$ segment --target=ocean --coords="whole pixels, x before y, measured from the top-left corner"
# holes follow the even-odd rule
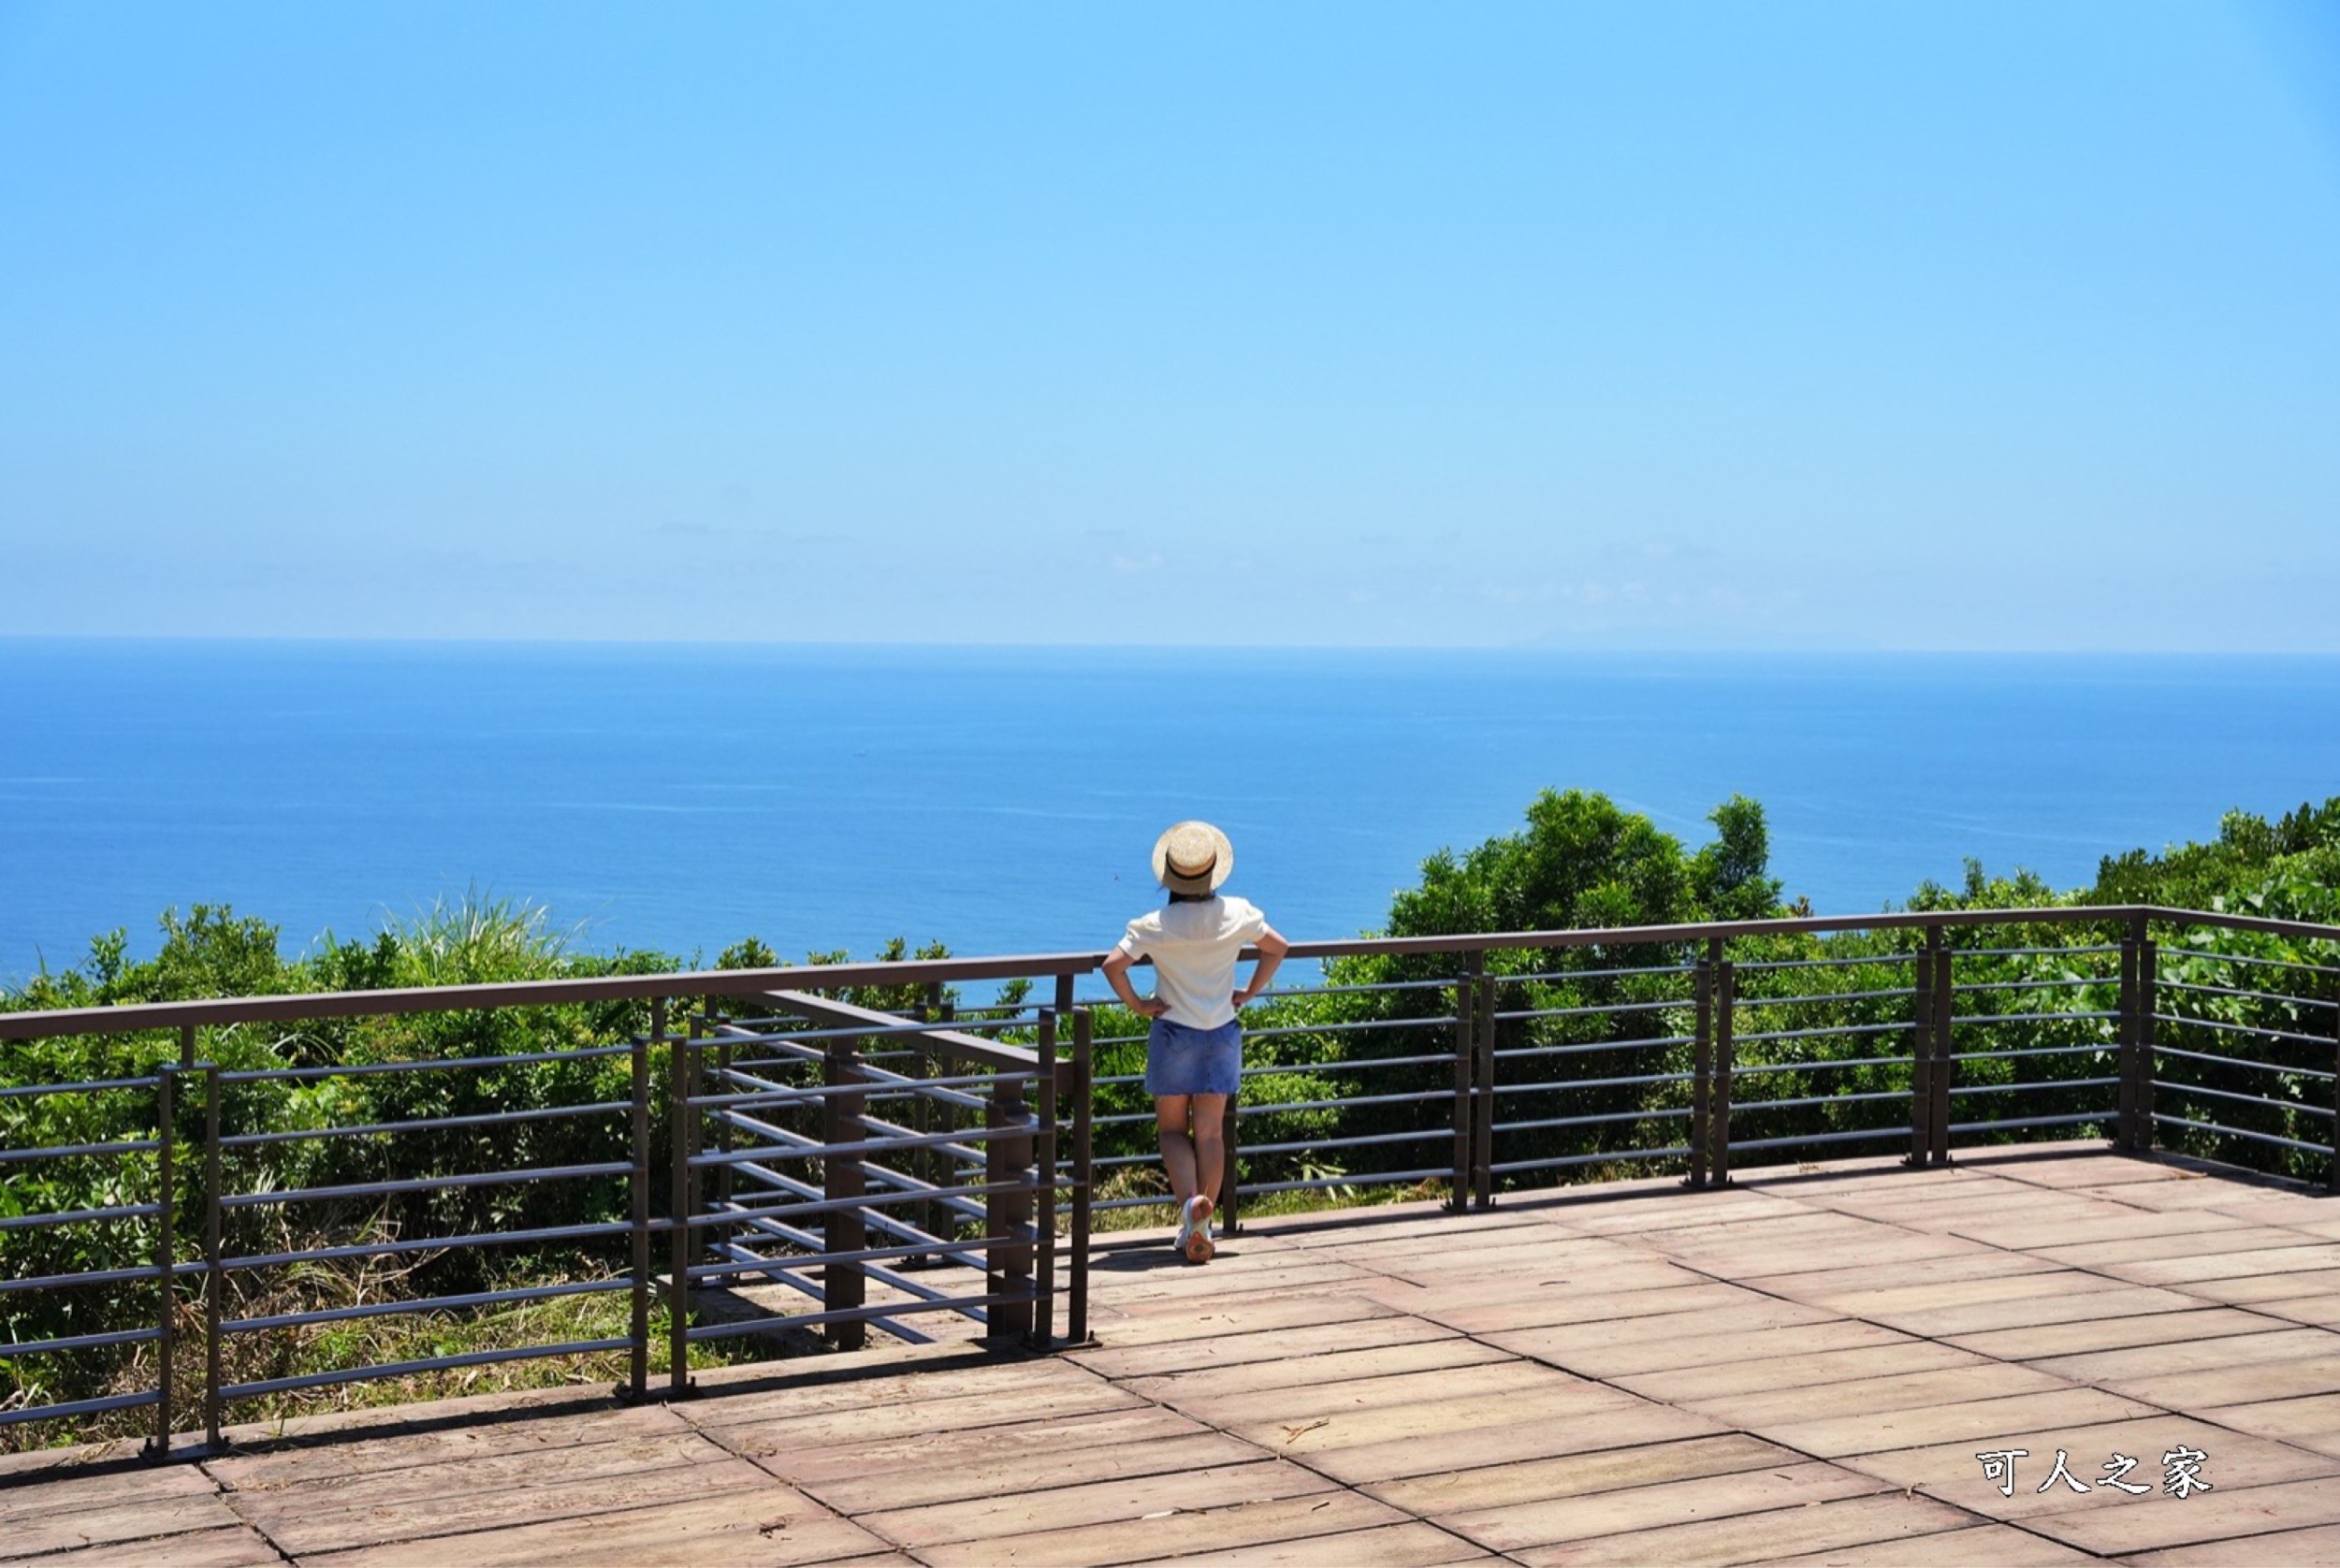
[[[1146,857],[1160,828],[1188,815],[1220,822],[1238,847],[1233,882],[1297,940],[1375,928],[1427,854],[1512,830],[1541,788],[1600,790],[1694,846],[1710,836],[1705,815],[1735,791],[1766,806],[1775,875],[1822,912],[1870,912],[1908,897],[1923,878],[1956,883],[1969,855],[1996,873],[2028,866],[2061,887],[2089,882],[2102,854],[2213,835],[2230,807],[2273,814],[2340,792],[2340,659],[2175,657],[1569,654],[1521,652],[0,640],[0,984],[81,961],[92,936],[124,926],[135,954],[154,951],[158,912],[205,901],[278,923],[289,955],[328,930],[349,937],[468,890],[540,904],[586,948],[713,955],[751,933],[790,957],[817,949],[865,953],[894,935],[971,954],[1101,948],[1155,898]]]

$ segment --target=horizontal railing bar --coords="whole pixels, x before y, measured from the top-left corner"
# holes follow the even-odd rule
[[[2327,976],[2340,976],[2340,966],[2327,965],[2246,954],[2185,948],[2163,950],[2162,958],[2164,962],[2197,961],[2274,967]]]
[[[94,1093],[119,1089],[136,1089],[153,1090],[159,1087],[160,1077],[147,1077],[94,1081],[50,1084],[21,1085],[0,1088],[0,1098],[8,1098],[78,1093]],[[0,1012],[0,1020],[12,1016]]]
[[[1913,962],[1918,954],[1914,951],[1879,954],[1788,960],[1734,961],[1733,968],[1740,973],[1822,967],[1857,967],[1868,965],[1905,965]]]
[[[1907,1101],[1911,1092],[1905,1088],[1897,1090],[1876,1091],[1775,1099],[1747,1098],[1735,1100],[1732,1107],[1733,1112],[1805,1108],[1825,1105],[1883,1100]],[[1732,1146],[1737,1146],[1735,1139]]]
[[[1952,1053],[1947,1059],[1955,1062],[2004,1060],[2021,1057],[2090,1054],[2097,1055],[2111,1055],[2119,1050],[2117,1042],[2047,1047],[2010,1048],[1993,1048],[1982,1051]]]
[[[142,1328],[101,1332],[34,1342],[0,1343],[0,1359],[44,1355],[109,1345],[150,1342],[160,1338],[160,1329],[153,1325]]]
[[[92,1156],[154,1152],[162,1146],[158,1139],[117,1142],[50,1146],[0,1150],[0,1163],[22,1162],[47,1158]]]
[[[1243,1196],[1265,1195],[1278,1192],[1310,1190],[1416,1182],[1451,1176],[1451,1170],[1442,1167],[1414,1170],[1376,1172],[1239,1184],[1238,1193]],[[1143,1207],[1149,1204],[1165,1207],[1174,1206],[1174,1199],[1168,1194],[1158,1198],[1103,1200],[1093,1205],[1094,1209]]]
[[[1350,1147],[1360,1147],[1443,1138],[1451,1139],[1455,1133],[1450,1125],[1418,1130],[1357,1136],[1336,1139],[1244,1145],[1241,1152],[1244,1156],[1284,1153],[1303,1153]]]
[[[225,1321],[219,1326],[223,1333],[239,1333],[395,1315],[406,1315],[472,1307],[513,1304],[632,1288],[632,1280],[621,1277],[597,1281],[575,1282],[444,1297],[377,1301],[344,1307]]]
[[[604,1162],[592,1164],[426,1177],[301,1189],[226,1195],[218,1199],[221,1208],[235,1209],[343,1198],[376,1196],[388,1193],[436,1190],[443,1188],[520,1184],[538,1181],[632,1174],[633,1168],[630,1162]]]
[[[1488,1169],[1491,1174],[1503,1174],[1640,1159],[1685,1158],[1693,1152],[1688,1146],[1672,1146],[1659,1149],[1606,1152],[1491,1164]]]
[[[2117,1121],[2117,1112],[2114,1111],[2018,1118],[1999,1118],[1992,1120],[1951,1124],[1946,1130],[1952,1134],[2019,1127],[2111,1123]]]
[[[1852,1129],[1744,1140],[1734,1137],[1728,1144],[1733,1154],[1752,1150],[1894,1138],[1907,1140],[1911,1135],[1909,1126],[1905,1124],[1898,1126],[1889,1126],[1873,1129]]]
[[[803,1328],[836,1322],[848,1322],[935,1311],[966,1312],[972,1308],[1021,1303],[1038,1299],[1035,1292],[1008,1292],[876,1305],[737,1320],[693,1326],[687,1330],[687,1339],[693,1343],[770,1331],[778,1328]]]
[[[1271,1026],[1245,1029],[1243,1037],[1247,1040],[1296,1036],[1342,1034],[1381,1029],[1451,1026],[1457,1022],[1452,1015],[1429,1016],[1337,1023]]]
[[[1650,1075],[1540,1082],[1527,1083],[1492,1085],[1491,1092],[1496,1095],[1544,1093],[1693,1081],[1696,1075],[1691,1071]]]
[[[115,1219],[152,1217],[161,1212],[160,1204],[150,1203],[38,1214],[0,1217],[0,1231],[44,1228],[59,1226]]]
[[[1810,995],[1755,995],[1741,991],[1734,997],[1737,1007],[1747,1009],[1801,1005],[1832,1004],[1861,1001],[1890,1001],[1907,1007],[1911,1004],[1912,992],[1903,989]]]
[[[1915,1026],[1911,1021],[1903,1020],[1869,1024],[1815,1026],[1799,1029],[1751,1031],[1736,1034],[1735,1038],[1740,1043],[1771,1040],[1859,1036],[1909,1031]]]
[[[2118,1020],[2121,1015],[2116,1009],[2090,1009],[2086,1010],[2004,1013],[1998,1014],[1954,1015],[1949,1022],[1955,1026],[2028,1023],[2106,1022]]]
[[[1693,1113],[1687,1107],[1662,1109],[1493,1124],[1492,1132],[1497,1133],[1543,1130],[1590,1125],[1686,1118]]]
[[[139,1393],[109,1396],[46,1405],[0,1411],[0,1428],[37,1420],[65,1419],[153,1405],[159,1402],[159,1391],[149,1390]]]
[[[983,1237],[962,1241],[929,1236],[923,1240],[892,1246],[846,1252],[817,1252],[769,1258],[749,1253],[736,1242],[727,1248],[735,1255],[733,1262],[695,1265],[685,1271],[690,1280],[731,1276],[777,1269],[799,1269],[834,1264],[859,1263],[916,1256],[943,1256],[978,1270],[984,1267],[981,1248],[1017,1244],[1028,1240],[1021,1237]]]
[[[142,1267],[0,1280],[0,1294],[51,1288],[65,1288],[137,1281],[154,1281],[158,1276],[158,1268],[150,1265]],[[173,1275],[200,1274],[206,1265],[196,1263],[175,1263],[172,1267]]]
[[[2251,1000],[2310,1007],[2330,1010],[2340,1004],[2331,999],[2299,996],[2291,995],[2183,981],[2158,977],[2157,989],[2229,996]]]
[[[1585,1054],[1669,1047],[1694,1043],[1695,1036],[1675,1036],[1544,1046],[1501,1048],[1491,1053],[1497,1061],[1540,1056]]]
[[[631,1045],[587,1047],[486,1057],[419,1058],[392,1062],[349,1063],[320,1067],[229,1070],[219,1073],[223,1083],[233,1084],[267,1082],[310,1081],[335,1078],[591,1060],[632,1054]]]
[[[2158,1111],[2153,1114],[2153,1120],[2157,1123],[2182,1126],[2302,1151],[2319,1155],[2328,1155],[2331,1152],[2328,1145],[2256,1132],[2212,1123],[2204,1123],[2169,1115]]]
[[[2189,1051],[2157,1042],[2153,1049],[2157,1056],[2169,1056],[2220,1066],[2297,1076],[2326,1082],[2333,1082],[2335,1075],[2330,1071],[2258,1061],[2244,1057],[2223,1056]]]
[[[2101,1077],[2067,1081],[2047,1081],[2020,1083],[1967,1085],[1952,1088],[1949,1093],[1952,1097],[1975,1095],[2029,1091],[2067,1090],[2086,1087],[2115,1086],[2123,1081],[2117,1077]]]
[[[1791,1063],[1745,1065],[1734,1065],[1730,1071],[1733,1078],[1761,1076],[1782,1072],[1801,1072],[1858,1067],[1908,1065],[1912,1059],[1907,1056],[1890,1056],[1886,1057],[1827,1059]]]
[[[1494,1017],[1499,1022],[1513,1022],[1547,1018],[1600,1016],[1604,1017],[1633,1013],[1687,1009],[1694,1005],[1694,999],[1688,997],[1671,997],[1664,999],[1609,1004],[1591,1004],[1561,1008],[1496,1010]]]
[[[510,1243],[577,1240],[627,1234],[632,1227],[623,1220],[563,1227],[458,1234],[453,1236],[345,1244],[272,1254],[234,1256],[222,1258],[223,1272],[332,1259],[401,1255]],[[648,1222],[653,1231],[669,1228],[669,1222],[661,1216]],[[205,1265],[197,1263],[182,1266],[189,1271],[201,1272]]]
[[[223,1386],[218,1389],[222,1400],[241,1400],[304,1388],[414,1375],[516,1360],[569,1355],[595,1354],[632,1348],[631,1339],[619,1337],[531,1346],[501,1348]]]
[[[1955,994],[2007,993],[2118,985],[2118,976],[2086,976],[2047,980],[1991,980],[1955,983],[1951,988]]]
[[[2223,1033],[2237,1034],[2318,1047],[2327,1047],[2333,1043],[2329,1038],[2304,1035],[2203,1018],[2158,1012],[2152,1015],[2156,1021],[2183,1025],[2203,1027]]]
[[[1695,962],[1641,966],[1492,973],[1485,977],[1500,984],[1521,982],[1549,982],[1689,974],[1694,973],[1698,965]]]
[[[630,1111],[630,1102],[608,1102],[587,1105],[552,1107],[520,1111],[460,1115],[404,1122],[232,1135],[220,1139],[222,1147],[242,1147],[343,1137],[384,1135],[414,1131],[443,1130],[464,1126],[514,1124],[564,1119]]]
[[[1310,1111],[1436,1100],[1452,1101],[1456,1096],[1456,1090],[1449,1089],[1315,1101],[1238,1103],[1235,1109],[1237,1116],[1278,1114]],[[1136,1117],[1122,1120],[1155,1120],[1151,1114],[1141,1113]],[[1103,1125],[1105,1118],[1093,1118],[1093,1125]]]
[[[2262,1107],[2274,1111],[2300,1111],[2330,1119],[2335,1116],[2334,1108],[2292,1101],[2275,1100],[2266,1097],[2211,1088],[2205,1085],[2179,1083],[2162,1080],[2155,1080],[2157,1089],[2166,1088],[2173,1093],[2218,1098],[2239,1103]]]

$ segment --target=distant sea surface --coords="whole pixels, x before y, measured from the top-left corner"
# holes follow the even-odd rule
[[[1540,788],[1600,790],[1694,846],[1711,836],[1705,815],[1734,791],[1759,799],[1769,816],[1773,872],[1823,912],[1874,912],[1930,878],[1955,884],[1969,855],[1996,873],[2029,866],[2060,887],[2090,882],[2102,854],[2213,835],[2229,807],[2273,815],[2340,792],[2340,660],[1496,653],[0,640],[0,982],[82,961],[93,935],[126,926],[134,954],[153,952],[163,908],[222,902],[281,925],[288,955],[327,931],[352,937],[471,888],[542,905],[588,949],[657,949],[705,960],[751,933],[791,958],[813,949],[865,952],[895,934],[967,954],[1101,948],[1155,899],[1147,855],[1160,828],[1189,815],[1219,821],[1239,850],[1234,882],[1294,938],[1342,937],[1377,925],[1427,854],[1513,830]]]

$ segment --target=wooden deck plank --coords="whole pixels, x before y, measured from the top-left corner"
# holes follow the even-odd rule
[[[1727,1433],[1434,1473],[1366,1484],[1359,1489],[1411,1513],[1432,1517],[1562,1498],[1801,1462],[1802,1457],[1740,1432]]]
[[[1126,1347],[1116,1343],[1099,1349],[1072,1353],[1081,1364],[1103,1376],[1119,1379],[1159,1375],[1209,1368],[1261,1363],[1364,1349],[1378,1349],[1460,1337],[1453,1328],[1414,1317],[1392,1314],[1317,1326],[1302,1325],[1196,1336]]]
[[[1255,1455],[1250,1446],[1182,1415],[1150,1404],[1097,1415],[985,1429],[975,1453],[957,1432],[926,1432],[869,1442],[754,1454],[751,1461],[844,1513],[963,1500],[1020,1484],[1070,1484],[1117,1474],[1145,1474],[1148,1466],[1233,1462]],[[1191,1442],[1192,1447],[1173,1447],[1170,1439]]]
[[[1491,1343],[1585,1375],[1606,1378],[1727,1363],[1744,1359],[1753,1344],[1779,1356],[1914,1343],[1912,1336],[1875,1325],[1833,1317],[1784,1327],[1766,1327],[1757,1324],[1694,1335],[1653,1336],[1605,1343],[1577,1343],[1546,1329],[1487,1337]]]
[[[1177,1557],[1179,1568],[1321,1568],[1330,1563],[1344,1568],[1443,1568],[1446,1565],[1491,1561],[1490,1554],[1426,1522],[1410,1521],[1330,1534],[1271,1542]]]
[[[640,1568],[651,1562],[719,1562],[726,1568],[792,1568],[802,1564],[851,1562],[870,1568],[888,1561],[889,1545],[859,1526],[822,1513],[807,1515],[763,1510],[754,1493],[732,1493],[626,1511],[507,1526],[448,1539],[425,1538],[304,1558],[301,1568],[538,1568],[552,1561],[568,1568]]]
[[[1750,1430],[1839,1416],[1866,1415],[2069,1389],[2070,1382],[2031,1369],[1987,1362],[1980,1364],[1837,1381],[1819,1385],[1680,1400],[1685,1406]]]
[[[83,1547],[143,1543],[151,1554],[149,1561],[162,1561],[168,1551],[166,1543],[182,1536],[207,1536],[243,1524],[222,1494],[208,1492],[150,1496],[94,1506],[83,1506],[48,1516],[33,1515],[14,1520],[0,1537],[0,1562]]]
[[[92,1546],[38,1558],[41,1568],[276,1568],[285,1561],[263,1536],[247,1526],[240,1525]]]
[[[2340,1527],[2314,1526],[2302,1529],[2242,1536],[2199,1546],[2184,1546],[2130,1555],[2126,1561],[2142,1568],[2325,1568],[2340,1561]]]
[[[2110,1391],[2171,1408],[2196,1409],[2222,1403],[2234,1404],[2340,1390],[2340,1355],[2329,1351],[2279,1361],[2169,1373],[2119,1374],[2102,1380],[2102,1386]]]
[[[916,1553],[952,1543],[1052,1532],[1105,1524],[1143,1520],[1146,1516],[1231,1509],[1252,1503],[1339,1491],[1337,1484],[1302,1467],[1255,1453],[1241,1462],[1047,1488],[1020,1487],[993,1495],[906,1509],[891,1509],[856,1515],[858,1522]]]
[[[2256,1402],[2207,1408],[2201,1413],[2204,1419],[2243,1432],[2275,1440],[2327,1455],[2340,1455],[2340,1393],[2282,1397]]]
[[[1446,1419],[1443,1409],[1429,1414],[1445,1423],[1403,1434],[1307,1450],[1305,1463],[1351,1486],[1360,1486],[1443,1471],[1503,1466],[1722,1435],[1725,1429],[1710,1418],[1665,1405],[1639,1403],[1598,1409],[1579,1417],[1461,1423]]]
[[[1273,1543],[1346,1537],[1367,1529],[1408,1522],[1401,1513],[1353,1492],[1336,1489],[1228,1505],[1179,1510],[1155,1518],[1136,1517],[1052,1531],[950,1543],[920,1548],[917,1556],[934,1568],[1100,1568],[1217,1550],[1257,1547]]]
[[[1800,1460],[1793,1463],[1697,1477],[1671,1483],[1531,1503],[1518,1503],[1435,1517],[1435,1521],[1467,1538],[1514,1556],[1548,1545],[1625,1535],[1693,1520],[1803,1509],[1804,1504],[1883,1492],[1885,1488],[1872,1477],[1817,1461]]]
[[[416,1474],[408,1471],[380,1479],[386,1485],[358,1484],[342,1492],[321,1495],[313,1487],[233,1496],[236,1511],[286,1552],[302,1557],[415,1539],[472,1533],[524,1524],[610,1515],[697,1496],[742,1493],[736,1506],[760,1509],[767,1518],[820,1513],[817,1505],[751,1464],[727,1456],[620,1471],[582,1464],[555,1466],[553,1455],[537,1455],[534,1471],[516,1482],[508,1474],[492,1474],[473,1488],[457,1465],[434,1475],[438,1485],[420,1492],[404,1484]]]
[[[2256,1334],[2282,1327],[2282,1323],[2260,1313],[2204,1305],[2196,1308],[2112,1318],[2085,1319],[2055,1324],[2033,1324],[1955,1336],[1944,1342],[1978,1355],[2004,1360],[2024,1361],[2241,1334]]]
[[[1785,1554],[1827,1553],[1839,1563],[1871,1563],[1870,1548],[1882,1543],[1907,1543],[1918,1546],[1970,1526],[1969,1516],[1930,1500],[1894,1494],[1822,1501],[1814,1504],[1661,1526],[1517,1553],[1519,1561],[1535,1568],[1555,1565],[1637,1567],[1653,1562],[1682,1568],[1769,1562]]]
[[[1982,1356],[1934,1342],[1904,1338],[1879,1344],[1785,1355],[1751,1354],[1738,1359],[1658,1372],[1612,1373],[1608,1380],[1642,1397],[1661,1401],[1689,1403],[1725,1395],[1764,1392],[1775,1389],[1822,1387],[1841,1382],[1955,1367],[2000,1364]]]
[[[1455,1370],[1517,1359],[1493,1346],[1456,1335],[1416,1343],[1313,1355],[1260,1359],[1229,1366],[1202,1367],[1168,1375],[1122,1379],[1123,1387],[1142,1397],[1186,1401],[1248,1391],[1303,1387],[1400,1374]]]
[[[1826,1549],[1798,1556],[1761,1559],[1774,1568],[2052,1568],[2100,1563],[2104,1560],[2004,1524],[1984,1524],[1939,1532],[1862,1544],[1856,1550]]]
[[[2271,1323],[2260,1332],[2181,1340],[2064,1357],[2035,1358],[2028,1363],[2037,1370],[2069,1379],[2108,1387],[2115,1380],[2156,1374],[2299,1359],[2340,1351],[2340,1335],[2322,1328],[2284,1328]]]
[[[2095,1491],[2084,1496],[2071,1492],[2060,1484],[2039,1489],[2050,1479],[2057,1449],[2067,1452],[2069,1470],[2093,1487],[2115,1451],[2142,1461],[2127,1480],[2159,1488],[2161,1457],[2182,1444],[2210,1456],[2202,1472],[2213,1484],[2249,1488],[2301,1479],[2340,1476],[2340,1460],[2290,1445],[2222,1428],[2196,1416],[2158,1414],[2114,1422],[2092,1424],[2057,1420],[2003,1430],[1988,1442],[1953,1441],[1919,1447],[1845,1456],[1837,1462],[1999,1520],[2017,1519],[2071,1509],[2127,1505],[2127,1495]],[[1976,1454],[1981,1450],[2024,1449],[2008,1496],[1987,1479]]]
[[[2340,1486],[2318,1478],[2249,1487],[2228,1486],[2178,1500],[2157,1494],[2153,1499],[2123,1499],[2128,1505],[2071,1510],[2033,1517],[2026,1527],[2099,1555],[2125,1554],[2263,1535],[2277,1531],[2340,1524]],[[2236,1562],[2266,1561],[2237,1543]]]
[[[1994,1446],[2001,1433],[2048,1425],[2095,1425],[2152,1413],[2152,1406],[2090,1388],[2069,1389],[1848,1416],[1834,1416],[1765,1427],[1760,1434],[1805,1453],[1833,1458],[1962,1440]]]

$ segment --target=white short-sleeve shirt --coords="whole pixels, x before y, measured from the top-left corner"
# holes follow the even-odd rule
[[[1118,949],[1135,958],[1151,959],[1155,970],[1155,995],[1169,1005],[1165,1018],[1193,1028],[1215,1028],[1235,1020],[1234,971],[1240,951],[1270,929],[1262,911],[1243,898],[1221,895],[1200,902],[1175,902],[1130,922]]]

